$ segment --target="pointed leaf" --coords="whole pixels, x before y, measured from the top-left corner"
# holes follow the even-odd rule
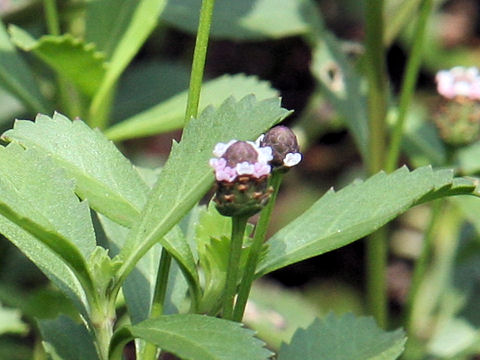
[[[59,74],[73,83],[82,91],[89,96],[93,96],[98,88],[105,73],[105,68],[104,55],[96,51],[94,44],[86,44],[83,40],[75,38],[70,34],[66,34],[60,36],[46,35],[37,40],[32,37],[25,31],[15,26],[11,25],[9,29],[12,41],[20,48],[25,51],[31,52],[48,65]]]
[[[44,340],[43,344],[46,351],[54,360],[94,360],[98,359],[92,337],[83,324],[78,324],[68,317],[61,316],[53,320],[42,320],[38,322],[41,334]]]
[[[28,148],[36,148],[44,154],[47,154],[72,177],[76,179],[76,191],[81,198],[88,199],[90,206],[97,211],[126,226],[131,226],[139,214],[146,200],[149,189],[138,173],[116,147],[97,130],[92,130],[80,120],[71,121],[56,112],[53,118],[43,115],[38,115],[35,122],[23,120],[17,120],[13,129],[3,134],[3,138],[9,141],[15,141]]]
[[[155,344],[164,350],[172,353],[186,360],[235,360],[239,359],[258,360],[267,360],[271,354],[263,345],[261,341],[253,337],[253,331],[243,328],[241,324],[217,318],[200,315],[189,314],[187,315],[176,315],[162,316],[158,319],[148,320],[134,326],[125,327],[115,335],[112,341],[113,347],[117,349],[126,341],[133,337],[141,338]]]
[[[259,266],[258,275],[262,275],[288,265],[335,249],[348,244],[369,234],[418,203],[444,196],[460,194],[472,194],[476,188],[473,183],[465,179],[454,179],[452,170],[440,170],[434,171],[429,167],[424,167],[411,172],[404,167],[389,175],[382,172],[370,178],[364,182],[357,182],[337,192],[330,190],[309,209],[295,220],[276,233],[269,241],[269,251]]]
[[[39,112],[43,112],[47,111],[48,107],[35,81],[33,74],[20,56],[16,52],[14,47],[11,43],[4,25],[0,20],[0,80],[1,86],[19,99],[32,110]]]
[[[339,318],[331,314],[322,320],[317,319],[306,329],[300,329],[296,331],[289,345],[284,344],[280,350],[278,360],[285,360],[297,359],[308,360],[327,359],[344,360],[395,360],[403,351],[406,339],[402,330],[387,332],[380,329],[372,318],[362,317],[355,318],[352,314],[347,314]]]
[[[105,131],[105,135],[112,140],[117,141],[133,138],[157,134],[181,128],[184,124],[184,114],[187,101],[188,91],[186,90],[172,97],[172,98],[115,125]],[[268,83],[264,81],[259,81],[256,77],[239,74],[233,76],[227,75],[211,80],[205,83],[202,88],[199,109],[201,111],[208,105],[219,106],[227,97],[232,96],[238,99],[253,93],[260,100],[278,96],[278,92],[270,87]]]
[[[255,138],[262,132],[288,115],[288,111],[281,108],[277,99],[266,100],[258,102],[252,95],[237,102],[232,99],[227,100],[216,110],[210,106],[196,119],[192,119],[184,130],[182,141],[178,144],[174,143],[170,156],[162,171],[145,207],[141,217],[141,221],[131,231],[125,245],[120,254],[125,261],[121,276],[125,276],[143,254],[171,229],[201,198],[213,183],[213,173],[208,164],[214,145],[221,141],[226,142],[233,138],[245,140]]]

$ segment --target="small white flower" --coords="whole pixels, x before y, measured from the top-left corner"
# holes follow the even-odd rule
[[[221,142],[216,144],[213,151],[213,155],[219,158],[223,155],[228,148],[234,143],[238,141],[236,140],[232,140],[227,143],[221,143]]]
[[[273,155],[272,148],[268,146],[264,146],[266,147],[256,147],[256,148],[258,155],[258,162],[264,163],[266,164],[273,159]]]
[[[245,161],[236,165],[235,169],[238,175],[252,175],[254,172],[254,164],[252,164],[248,162]]]
[[[437,83],[437,89],[438,93],[447,98],[452,99],[458,96],[465,97],[474,100],[480,100],[480,77],[478,69],[475,67],[471,67],[467,68],[458,66],[448,70],[442,70],[437,73],[435,79]]]
[[[263,139],[264,139],[265,135],[266,134],[262,134],[256,139],[255,143],[257,147],[258,147],[262,146],[260,144]]]
[[[291,167],[296,165],[301,162],[302,156],[300,153],[287,153],[283,161],[284,165],[288,167]]]

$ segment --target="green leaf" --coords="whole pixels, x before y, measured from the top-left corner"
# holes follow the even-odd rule
[[[6,237],[26,255],[64,294],[70,298],[82,315],[87,315],[88,306],[84,290],[73,272],[60,257],[44,244],[20,227],[14,224],[2,216],[0,216],[0,232]]]
[[[480,141],[477,142],[461,148],[456,152],[455,157],[455,162],[459,169],[463,174],[474,174],[480,172]]]
[[[92,130],[80,120],[71,121],[57,112],[52,118],[44,115],[38,115],[35,122],[23,120],[17,120],[13,129],[3,134],[3,138],[9,141],[15,141],[28,148],[34,148],[52,158],[58,166],[63,168],[69,176],[76,179],[76,192],[83,199],[88,199],[91,208],[128,227],[132,225],[138,217],[142,208],[145,203],[149,189],[138,173],[116,147],[97,130]]]
[[[27,325],[21,320],[21,313],[16,309],[10,309],[2,306],[0,302],[0,335],[7,333],[23,334],[27,333],[28,329]]]
[[[372,318],[362,317],[355,318],[352,314],[347,314],[339,318],[331,314],[322,320],[317,319],[306,329],[298,329],[289,345],[284,344],[280,350],[278,360],[285,360],[297,359],[308,360],[327,359],[344,360],[395,360],[403,351],[406,338],[402,330],[387,332],[380,329]]]
[[[42,320],[38,322],[41,334],[44,340],[43,344],[46,351],[53,360],[86,360],[84,359],[94,360],[99,359],[94,346],[92,337],[83,324],[78,324],[68,317],[61,316],[53,320]]]
[[[0,20],[0,85],[19,99],[32,110],[38,112],[47,112],[48,106],[35,81],[33,74],[20,56],[16,52],[14,47],[11,43],[3,23]]]
[[[99,87],[105,72],[106,65],[104,61],[104,55],[96,50],[94,44],[86,44],[83,40],[75,38],[71,34],[67,34],[59,36],[46,35],[37,40],[32,37],[25,31],[11,24],[9,30],[12,41],[20,48],[25,51],[32,53],[48,65],[59,74],[73,83],[83,92],[89,96],[93,96]]]
[[[447,156],[445,146],[439,137],[438,132],[434,124],[428,120],[429,115],[426,109],[418,104],[413,104],[410,108],[408,117],[406,120],[404,134],[402,144],[402,149],[408,154],[409,158],[417,167],[429,165],[438,166],[443,166],[447,161]]]
[[[105,125],[106,109],[104,108],[118,79],[154,29],[156,27],[158,18],[162,12],[166,4],[166,0],[140,0],[134,10],[127,28],[124,31],[113,52],[109,62],[109,66],[98,91],[92,101],[90,109],[91,123],[102,127]]]
[[[307,1],[289,0],[243,0],[241,1],[220,1],[215,4],[211,29],[211,36],[218,39],[245,40],[259,40],[273,38],[279,38],[304,34],[310,30],[309,25],[304,18],[304,7]],[[198,26],[198,15],[201,5],[201,0],[176,0],[169,1],[162,16],[163,20],[180,29],[195,34]]]
[[[152,135],[182,128],[184,124],[184,116],[188,93],[188,89],[147,110],[111,127],[105,131],[105,135],[112,140],[116,141]],[[234,76],[226,75],[209,81],[204,84],[202,88],[199,109],[201,112],[207,105],[220,106],[228,97],[232,96],[239,99],[250,94],[255,94],[258,100],[262,100],[278,96],[278,92],[270,87],[268,82],[259,80],[256,77],[239,74]]]
[[[74,182],[67,178],[63,170],[55,165],[53,161],[32,149],[25,150],[15,143],[5,147],[0,147],[0,213],[6,220],[0,222],[0,231],[31,258],[35,243],[26,233],[30,234],[48,248],[59,258],[74,271],[77,278],[82,284],[86,291],[91,290],[91,277],[88,270],[86,258],[91,254],[95,247],[95,239],[88,206],[85,202],[79,202],[74,192]],[[54,276],[66,270],[56,264],[47,264],[42,258],[40,262],[50,274]],[[76,288],[74,284],[68,283],[68,288]],[[47,258],[52,258],[50,253]]]
[[[361,78],[356,72],[354,68],[349,62],[340,42],[335,36],[327,31],[323,31],[313,51],[313,59],[311,67],[311,71],[322,87],[323,92],[328,100],[333,104],[336,110],[342,117],[345,123],[348,127],[361,153],[365,156],[367,152],[368,128],[368,122],[366,98],[361,89]]]
[[[202,315],[188,314],[186,315],[174,315],[162,316],[158,319],[148,320],[134,326],[125,327],[115,334],[112,343],[111,349],[120,350],[121,345],[133,337],[140,338],[155,344],[164,350],[172,353],[186,360],[235,360],[239,359],[258,360],[268,360],[271,354],[263,345],[261,341],[253,337],[253,331],[243,328],[241,324],[217,318]]]
[[[289,112],[281,108],[278,99],[258,101],[252,96],[248,96],[239,101],[228,99],[216,110],[212,107],[206,108],[197,119],[192,119],[185,129],[180,144],[174,143],[168,160],[164,167],[144,209],[140,221],[130,232],[125,245],[120,254],[126,260],[119,276],[125,276],[133,268],[134,264],[184,216],[206,192],[212,185],[214,178],[212,171],[208,164],[214,146],[219,142],[226,142],[233,138],[244,140],[253,139],[261,133],[287,116]]]
[[[129,24],[139,0],[98,0],[87,2],[86,19],[86,23],[85,28],[87,41],[95,43],[98,49],[102,51],[110,58],[116,46],[123,35]]]
[[[452,170],[433,170],[429,167],[424,167],[411,172],[405,166],[389,175],[381,172],[363,182],[356,182],[337,192],[330,190],[303,214],[275,234],[269,241],[269,251],[257,270],[259,276],[288,265],[335,249],[344,246],[369,234],[408,209],[416,204],[444,196],[460,194],[473,194],[475,186],[472,182],[465,179],[454,179]]]
[[[306,300],[298,290],[294,290],[262,281],[258,281],[253,284],[248,301],[243,321],[248,327],[258,332],[258,337],[266,342],[271,349],[278,350],[281,344],[290,340],[295,332],[300,327],[306,327],[311,323],[312,319],[319,315],[319,312],[311,303]]]

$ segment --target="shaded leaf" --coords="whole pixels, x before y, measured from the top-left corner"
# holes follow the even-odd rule
[[[112,341],[113,347],[119,349],[121,345],[133,337],[141,338],[155,344],[164,350],[172,353],[186,360],[235,360],[239,359],[260,360],[267,360],[271,354],[263,345],[261,341],[253,337],[253,331],[243,328],[241,324],[217,318],[202,315],[188,314],[186,315],[174,315],[162,316],[158,319],[148,320],[134,326],[124,327],[114,337]]]
[[[42,337],[44,340],[43,344],[46,351],[53,360],[86,360],[84,359],[94,360],[99,359],[94,346],[92,337],[83,324],[78,324],[69,318],[64,316],[60,316],[54,320],[40,320],[38,323]]]
[[[105,131],[105,135],[109,138],[116,141],[151,135],[182,128],[184,124],[184,115],[187,101],[188,89],[171,98],[147,110],[111,127]],[[270,87],[268,82],[264,81],[259,81],[257,77],[240,74],[235,76],[225,75],[205,83],[202,88],[199,109],[201,111],[208,105],[218,106],[222,104],[225,99],[232,96],[238,99],[253,93],[260,100],[278,96],[278,92]]]
[[[85,28],[86,32],[85,36],[88,42],[94,42],[98,49],[105,53],[109,59],[120,39],[128,27],[135,9],[139,0],[98,0],[87,2],[86,14],[85,19],[86,23]]]
[[[44,115],[38,115],[35,122],[23,120],[17,120],[13,129],[4,133],[3,138],[9,141],[15,141],[28,148],[34,148],[38,151],[49,156],[72,177],[76,179],[76,191],[81,198],[88,199],[90,206],[97,211],[126,226],[131,226],[138,216],[146,200],[149,189],[138,173],[116,147],[97,130],[92,130],[80,120],[71,121],[57,112],[52,118]]]
[[[95,50],[94,44],[86,44],[83,40],[75,38],[71,34],[67,34],[59,36],[45,35],[37,40],[32,37],[25,31],[15,26],[11,25],[9,29],[12,41],[20,48],[25,51],[32,53],[48,65],[59,74],[73,83],[83,92],[89,96],[93,96],[100,85],[105,72],[105,68],[104,55]]]
[[[235,40],[257,40],[298,35],[308,33],[310,25],[305,21],[303,8],[307,0],[243,0],[241,1],[220,1],[215,4],[211,30],[211,37],[216,38],[223,38]],[[195,34],[198,27],[198,16],[201,5],[201,0],[175,0],[169,1],[162,16],[163,20],[180,29]]]
[[[232,99],[228,99],[216,110],[212,107],[207,108],[197,119],[192,119],[185,129],[180,144],[174,143],[168,160],[164,167],[144,209],[139,223],[132,229],[120,254],[125,260],[120,276],[125,276],[146,251],[165,235],[201,198],[211,186],[214,178],[213,173],[208,164],[214,145],[221,141],[226,142],[233,138],[245,140],[255,138],[262,132],[288,115],[288,111],[281,108],[277,99],[258,101],[252,96],[248,96],[237,102]]]
[[[361,153],[365,156],[367,152],[368,128],[368,122],[366,98],[361,89],[361,78],[354,68],[349,62],[345,53],[345,49],[340,42],[334,35],[324,30],[321,37],[319,36],[313,52],[313,59],[311,67],[312,73],[322,86],[322,90],[326,97],[333,105],[349,129]]]
[[[406,338],[402,330],[387,332],[380,329],[372,318],[362,317],[355,318],[352,314],[347,314],[339,318],[331,314],[322,320],[316,319],[308,328],[297,330],[289,345],[284,344],[280,350],[278,360],[285,360],[297,359],[308,360],[327,359],[344,360],[396,360],[403,350]]]
[[[41,112],[47,111],[48,105],[42,95],[35,81],[33,74],[20,56],[16,52],[14,47],[11,43],[3,23],[0,20],[0,85],[23,102],[27,106],[34,111]]]
[[[460,194],[472,194],[475,190],[475,186],[472,182],[465,179],[454,179],[452,170],[433,170],[429,167],[424,167],[411,172],[404,166],[390,175],[381,172],[363,182],[356,182],[337,192],[330,190],[310,208],[295,220],[276,233],[269,241],[269,251],[259,266],[258,275],[262,275],[288,265],[335,249],[346,245],[371,233],[392,219],[416,204],[444,196]]]
[[[90,107],[90,119],[91,123],[103,126],[106,120],[107,112],[105,108],[112,91],[120,76],[137,53],[157,24],[158,18],[164,9],[167,0],[139,0],[135,8],[132,12],[130,20],[122,35],[117,42],[110,58],[109,65],[100,87],[94,97]]]
[[[455,157],[455,162],[459,169],[463,174],[474,174],[480,172],[480,141],[477,142],[461,148],[456,152]]]

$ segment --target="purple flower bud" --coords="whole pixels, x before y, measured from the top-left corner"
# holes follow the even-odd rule
[[[257,141],[262,147],[268,147],[272,148],[273,158],[270,163],[274,168],[287,169],[298,164],[302,158],[296,137],[292,130],[285,126],[280,125],[273,128],[259,138]]]
[[[220,213],[226,216],[252,215],[259,211],[267,203],[272,191],[268,184],[268,178],[271,172],[271,167],[268,163],[272,158],[272,149],[269,147],[260,147],[253,142],[249,142],[233,140],[227,143],[218,143],[215,147],[213,153],[216,157],[209,160],[210,166],[214,169],[217,182],[217,189],[214,200]]]

